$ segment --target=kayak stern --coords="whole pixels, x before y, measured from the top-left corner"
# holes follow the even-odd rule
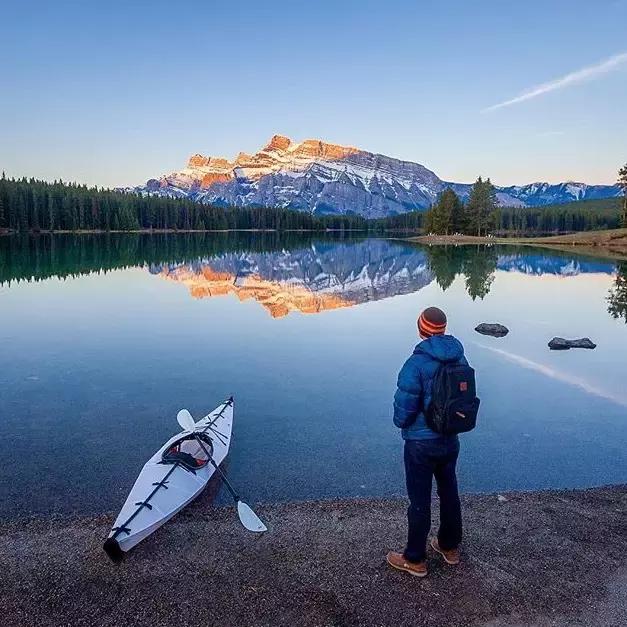
[[[124,557],[124,553],[121,548],[116,538],[110,537],[112,538],[108,538],[104,544],[103,548],[111,560],[115,563],[120,563]]]

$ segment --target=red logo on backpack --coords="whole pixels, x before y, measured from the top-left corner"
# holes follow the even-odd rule
[[[466,392],[468,389],[468,384],[466,381],[462,381],[459,385],[461,393],[462,392]]]

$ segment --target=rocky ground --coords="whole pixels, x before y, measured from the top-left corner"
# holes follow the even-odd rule
[[[403,547],[405,503],[399,500],[349,500],[261,506],[256,508],[271,531],[258,537],[243,531],[232,508],[215,509],[203,498],[136,548],[121,565],[113,565],[100,549],[113,517],[16,521],[0,523],[0,613],[4,627],[80,626],[243,625],[424,625],[429,627],[475,625],[503,626],[526,625],[625,625],[627,613],[627,485],[579,491],[555,491],[506,494],[507,501],[492,494],[463,497],[466,530],[462,565],[450,567],[430,554],[428,578],[417,579],[385,566],[385,551]]]

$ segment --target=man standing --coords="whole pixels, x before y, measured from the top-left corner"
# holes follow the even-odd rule
[[[421,341],[403,366],[398,377],[398,387],[394,399],[394,424],[402,430],[407,490],[410,503],[408,510],[408,544],[402,553],[388,552],[387,562],[393,567],[419,577],[428,575],[425,561],[427,540],[431,524],[431,504],[432,478],[435,477],[440,501],[440,526],[437,537],[431,539],[431,546],[449,564],[459,564],[459,547],[462,537],[462,522],[456,475],[456,464],[459,452],[459,441],[456,433],[439,433],[430,428],[425,413],[431,404],[436,375],[444,364],[468,366],[462,345],[455,337],[445,334],[447,319],[443,311],[435,307],[429,307],[418,317],[418,330]],[[468,386],[464,380],[460,385],[464,391]],[[474,377],[471,383],[474,397]]]

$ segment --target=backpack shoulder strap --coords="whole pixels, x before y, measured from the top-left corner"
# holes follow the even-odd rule
[[[433,402],[433,394],[435,387],[437,381],[445,365],[445,362],[442,362],[434,358],[426,353],[424,353],[429,359],[429,360],[436,364],[436,368],[434,372],[433,376],[431,380],[431,389],[429,390],[431,394],[431,402]],[[421,375],[422,395],[421,401],[422,407],[421,411],[426,412],[428,408],[425,404],[426,388],[423,375],[421,370],[420,377]]]

